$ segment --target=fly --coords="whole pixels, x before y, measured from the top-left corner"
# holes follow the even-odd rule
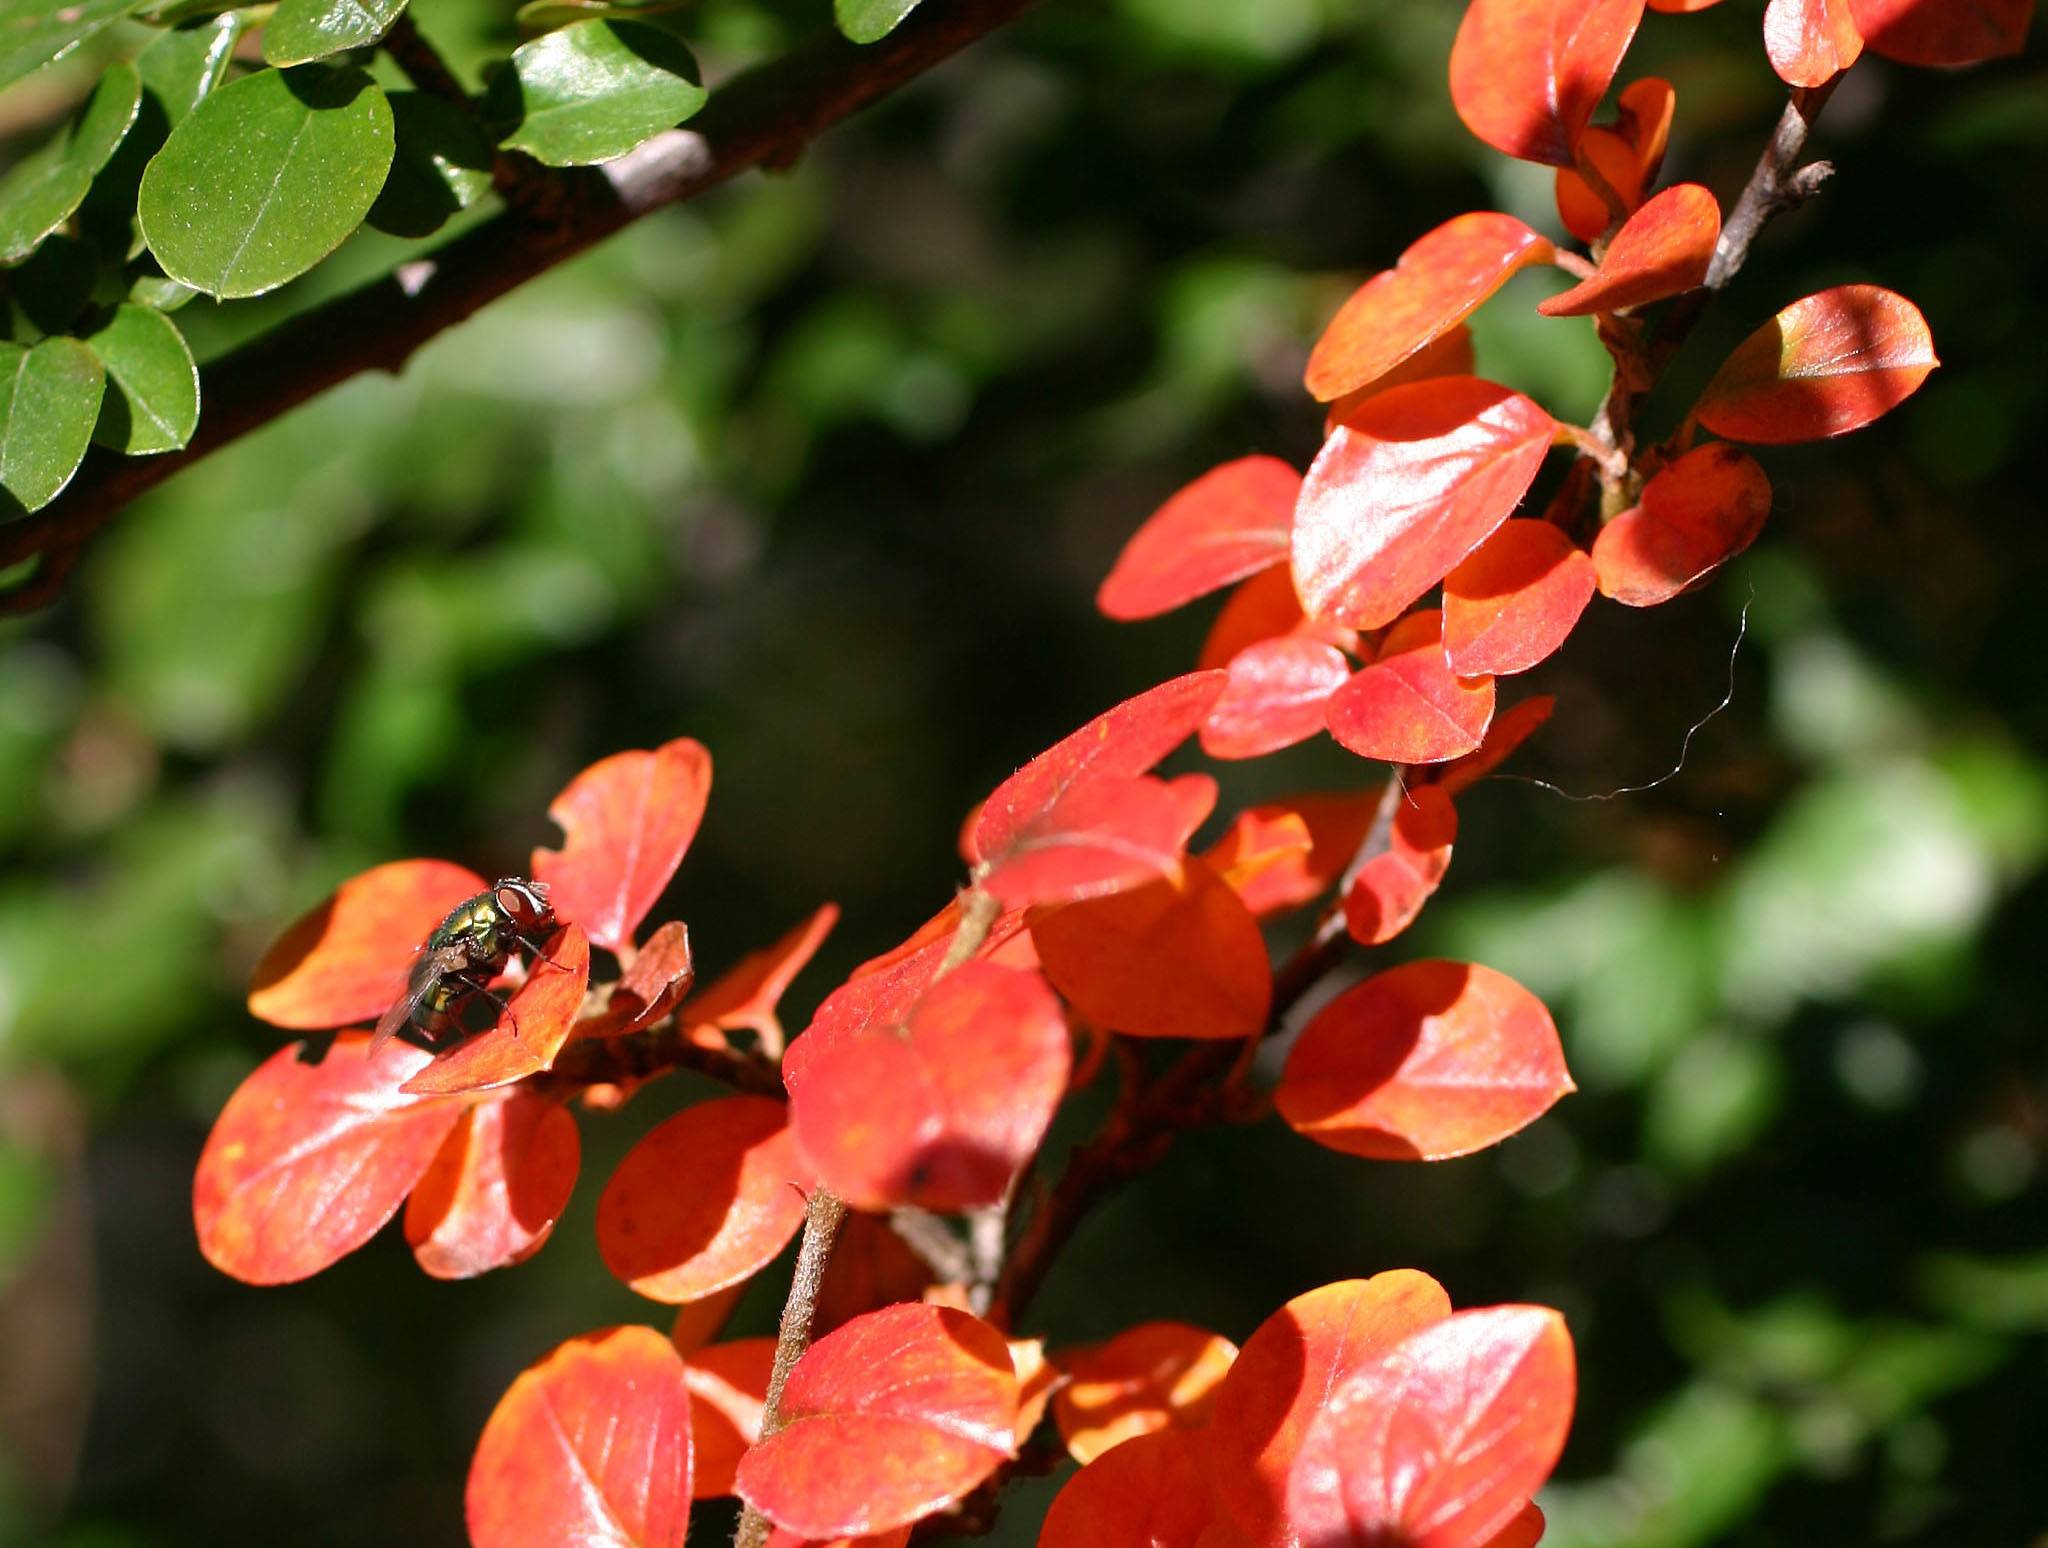
[[[509,876],[454,908],[416,952],[404,991],[377,1023],[369,1049],[373,1052],[409,1025],[425,1034],[469,996],[482,995],[504,1009],[504,1001],[490,989],[490,982],[504,966],[515,946],[535,957],[545,957],[539,948],[555,919],[546,884]]]

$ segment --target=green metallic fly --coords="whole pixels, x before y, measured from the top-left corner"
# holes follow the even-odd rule
[[[369,1048],[372,1053],[409,1025],[425,1035],[467,998],[480,994],[504,1009],[505,1001],[489,987],[515,948],[545,960],[541,947],[555,920],[546,884],[509,876],[456,906],[417,950],[405,991],[378,1022]]]

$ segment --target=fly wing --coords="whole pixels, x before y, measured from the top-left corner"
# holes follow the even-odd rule
[[[416,1013],[444,976],[464,969],[468,964],[468,954],[461,947],[444,947],[433,951],[421,950],[415,958],[404,993],[389,1007],[377,1023],[366,1053],[374,1054],[389,1040],[412,1023]]]

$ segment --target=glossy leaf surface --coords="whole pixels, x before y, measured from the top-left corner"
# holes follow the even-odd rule
[[[0,264],[15,265],[29,257],[46,237],[63,225],[87,198],[94,176],[115,153],[137,118],[143,86],[135,65],[122,61],[106,69],[76,119],[52,143],[15,163],[0,182]]]
[[[1873,52],[1901,63],[1934,67],[1966,65],[2021,53],[2035,9],[2034,0],[1849,0],[1853,21]]]
[[[1910,301],[1881,287],[1849,284],[1809,296],[1780,312],[1733,352],[1704,389],[1695,411],[1704,427],[1728,439],[1759,444],[1786,444],[1842,434],[1872,422],[1912,394],[1939,363],[1923,316]]]
[[[691,1395],[691,1431],[694,1448],[692,1498],[707,1499],[733,1494],[735,1471],[742,1456],[758,1439],[776,1345],[773,1337],[754,1337],[714,1345],[687,1355],[686,1381]]]
[[[1358,850],[1380,804],[1379,790],[1307,794],[1246,810],[1201,858],[1221,873],[1255,916],[1264,919],[1308,903],[1330,889]],[[1279,827],[1283,824],[1295,824],[1307,841],[1304,846],[1293,832]]]
[[[1371,858],[1360,868],[1344,898],[1345,923],[1353,938],[1366,946],[1383,944],[1400,934],[1414,921],[1447,872],[1457,831],[1457,814],[1451,800],[1439,786],[1419,786],[1399,798],[1385,851]]]
[[[290,1029],[321,1029],[374,1020],[403,993],[415,954],[454,906],[486,890],[485,880],[464,867],[433,860],[408,860],[384,864],[345,881],[327,900],[292,924],[264,953],[253,972],[248,1008],[259,1020]]]
[[[1541,1002],[1510,978],[1482,965],[1427,959],[1385,971],[1341,994],[1311,1020],[1291,1051],[1275,1099],[1286,1123],[1318,1143],[1345,1153],[1386,1160],[1444,1159],[1488,1146],[1526,1126],[1572,1089],[1554,1024]]]
[[[91,349],[76,339],[52,336],[30,348],[0,340],[0,489],[24,510],[33,511],[49,503],[67,485],[85,455],[100,411],[104,388],[104,370]]]
[[[1462,675],[1508,675],[1528,670],[1553,654],[1566,640],[1596,590],[1593,560],[1551,523],[1527,518],[1509,519],[1444,578],[1443,647],[1451,670]]]
[[[524,151],[548,166],[588,165],[616,159],[655,134],[693,117],[707,99],[694,60],[680,39],[666,29],[637,21],[591,18],[550,31],[517,49],[484,98],[483,115],[499,129],[501,144]]]
[[[1058,1362],[1070,1380],[1052,1396],[1053,1415],[1071,1456],[1085,1465],[1125,1441],[1171,1427],[1190,1427],[1204,1423],[1213,1407],[1218,1387],[1236,1357],[1236,1346],[1220,1336],[1184,1323],[1160,1321],[1136,1325],[1102,1344],[1061,1353]]]
[[[480,1437],[468,1477],[466,1512],[472,1548],[530,1548],[540,1543],[604,1545],[608,1548],[684,1548],[691,1496],[691,1404],[683,1360],[668,1339],[645,1327],[627,1326],[573,1338],[517,1378],[494,1409]]]
[[[263,56],[266,63],[278,67],[294,66],[378,42],[405,7],[407,0],[280,0],[263,31]]]
[[[409,1081],[407,1089],[424,1093],[459,1094],[504,1086],[550,1068],[572,1030],[583,1003],[589,976],[589,946],[580,926],[571,924],[556,932],[544,945],[542,956],[530,963],[525,980],[511,993],[493,1026],[437,1057]]]
[[[1579,316],[1640,306],[1694,289],[1703,282],[1719,239],[1721,224],[1720,210],[1711,192],[1699,184],[1683,183],[1664,190],[1635,211],[1614,235],[1594,274],[1571,289],[1538,303],[1538,311],[1547,316]]]
[[[106,386],[92,438],[116,451],[135,455],[174,450],[187,444],[198,424],[199,382],[197,366],[177,326],[156,309],[126,302],[86,341],[105,369]]]
[[[1008,1348],[996,1330],[966,1313],[942,1307],[904,1304],[857,1318],[814,1344],[792,1370],[782,1396],[786,1427],[750,1451],[737,1468],[737,1492],[779,1525],[814,1538],[874,1533],[911,1522],[957,1499],[986,1478],[1012,1451],[1019,1390]]]
[[[834,20],[839,29],[850,41],[862,44],[873,43],[888,35],[917,7],[921,0],[834,0]]]
[[[1200,732],[1201,746],[1211,757],[1227,759],[1255,758],[1305,740],[1323,730],[1325,701],[1350,677],[1351,665],[1337,648],[1317,638],[1295,635],[1249,644],[1228,664],[1229,681]]]
[[[1552,244],[1517,218],[1497,212],[1476,212],[1458,216],[1420,237],[1405,250],[1395,267],[1371,277],[1345,302],[1316,343],[1307,368],[1305,386],[1318,401],[1329,402],[1367,387],[1455,328],[1522,267],[1551,259]]]
[[[1327,439],[1305,478],[1292,544],[1293,574],[1306,614],[1363,630],[1389,625],[1506,520],[1537,474],[1555,431],[1551,417],[1523,395],[1477,378],[1457,377],[1412,384],[1369,400]]]
[[[1478,749],[1463,757],[1435,767],[1436,782],[1448,795],[1455,796],[1492,773],[1524,742],[1548,721],[1555,707],[1555,698],[1549,695],[1536,695],[1519,701],[1495,717]]]
[[[574,1117],[558,1103],[521,1091],[465,1108],[407,1201],[403,1232],[424,1272],[439,1279],[461,1279],[526,1260],[545,1243],[573,1191],[580,1165],[580,1141]]]
[[[1763,32],[1767,54],[1777,75],[1789,85],[1812,88],[1823,84],[1855,62],[1862,52],[1863,40],[1848,0],[1770,0],[1764,13]]]
[[[1434,610],[1410,617],[1386,637],[1381,656],[1355,674],[1329,701],[1326,710],[1328,728],[1339,743],[1360,756],[1393,763],[1435,763],[1458,757],[1480,747],[1494,710],[1495,686],[1492,677],[1458,678],[1446,662],[1441,640],[1441,613]]]
[[[979,885],[1010,908],[1106,896],[1176,870],[1190,837],[1215,807],[1216,783],[1207,775],[1187,775],[1167,781],[1147,775],[1129,777],[1095,775],[1071,785],[1039,820],[1023,830],[979,877]]]
[[[1235,589],[1218,614],[1203,645],[1198,664],[1205,669],[1227,669],[1239,654],[1257,644],[1288,637],[1312,639],[1345,651],[1357,649],[1357,633],[1340,625],[1308,620],[1302,609],[1288,564],[1282,563],[1249,579]]]
[[[1466,376],[1475,374],[1476,355],[1471,328],[1461,322],[1380,376],[1328,403],[1324,428],[1325,437],[1347,418],[1361,403],[1395,387],[1446,376]]]
[[[361,69],[320,67],[289,72],[263,69],[213,91],[174,129],[143,175],[137,211],[144,237],[168,276],[201,291],[225,299],[261,295],[313,267],[359,226],[383,185],[395,147],[391,110],[380,88]]]
[[[1140,1435],[1092,1461],[1067,1482],[1048,1509],[1036,1548],[1209,1548],[1203,1533],[1213,1525],[1216,1514],[1196,1437],[1177,1429]]]
[[[784,1104],[765,1097],[736,1095],[694,1105],[657,1126],[632,1148],[606,1185],[598,1205],[596,1236],[608,1269],[638,1293],[669,1304],[697,1300],[746,1279],[780,1253],[802,1224],[811,1174],[797,1155]]]
[[[62,5],[51,5],[48,0],[0,0],[0,85],[6,85],[67,54],[87,38],[139,7],[140,0],[78,0]]]
[[[1125,546],[1099,590],[1096,604],[1107,617],[1129,620],[1158,615],[1284,560],[1302,476],[1286,462],[1272,456],[1248,456],[1212,469],[1173,496],[1146,520]]]
[[[1610,520],[1596,537],[1591,559],[1600,592],[1628,606],[1652,606],[1671,599],[1754,542],[1771,510],[1772,494],[1767,475],[1751,457],[1725,442],[1695,448],[1658,473],[1644,486],[1640,504]]]
[[[1597,104],[1603,98],[1641,19],[1645,0],[1470,0],[1450,57],[1450,91],[1458,114],[1472,134],[1508,155],[1561,167],[1572,165],[1574,152]]]
[[[194,1184],[194,1214],[201,1251],[216,1268],[249,1284],[279,1284],[306,1278],[362,1245],[391,1218],[425,1172],[463,1112],[460,1105],[406,1094],[402,1083],[427,1063],[429,1055],[402,1043],[388,1043],[370,1057],[367,1033],[345,1033],[316,1059],[307,1044],[279,1049],[243,1081],[217,1118],[198,1163]]]
[[[696,834],[708,800],[712,774],[711,756],[698,741],[682,737],[653,750],[635,750],[612,755],[585,769],[550,803],[549,814],[567,835],[561,850],[536,849],[532,875],[552,889],[551,902],[558,917],[581,925],[593,943],[611,951],[626,946],[675,873]]]

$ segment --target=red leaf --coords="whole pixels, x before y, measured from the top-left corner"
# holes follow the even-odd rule
[[[532,1548],[539,1544],[630,1544],[634,1548],[684,1548],[691,1494],[691,1407],[683,1360],[667,1338],[648,1328],[628,1325],[572,1339],[517,1377],[488,1419],[471,1465],[465,1502],[472,1548]]]
[[[1133,1439],[1091,1462],[1067,1482],[1048,1509],[1036,1548],[1209,1548],[1206,1535],[1217,1515],[1195,1435],[1181,1430],[1166,1430]]]
[[[1911,395],[1938,364],[1924,318],[1911,302],[1879,286],[1847,285],[1818,293],[1788,306],[1736,349],[1705,388],[1695,410],[1701,424],[1727,439],[1760,444],[1787,444],[1837,435],[1865,426]]]
[[[1335,1151],[1384,1160],[1440,1160],[1489,1146],[1526,1126],[1573,1088],[1550,1015],[1539,1000],[1508,977],[1482,965],[1424,959],[1381,973],[1340,995],[1311,1020],[1292,1049],[1275,1096],[1280,1115],[1295,1130]]]
[[[1432,771],[1437,786],[1453,797],[1485,778],[1550,718],[1555,706],[1554,696],[1537,695],[1520,701],[1495,718],[1478,750],[1461,758],[1436,766]]]
[[[1790,85],[1809,88],[1820,86],[1854,63],[1862,51],[1863,41],[1848,0],[1769,0],[1762,25],[1767,55],[1779,77]]]
[[[1057,1361],[1070,1379],[1053,1397],[1053,1410],[1060,1433],[1074,1459],[1085,1465],[1108,1451],[1139,1436],[1174,1427],[1193,1427],[1207,1421],[1218,1387],[1236,1357],[1236,1346],[1218,1335],[1187,1324],[1161,1321],[1136,1325],[1104,1343],[1066,1352]]]
[[[997,1203],[1038,1144],[1064,1091],[1071,1062],[1071,1045],[1060,1005],[1039,973],[971,961],[940,980],[918,1001],[901,1027],[880,1023],[830,1036],[800,1064],[786,1066],[796,1141],[823,1181],[855,1208],[882,1210],[908,1204],[947,1213]]]
[[[1334,624],[1309,621],[1303,614],[1289,567],[1284,562],[1246,581],[1235,590],[1220,611],[1206,639],[1198,662],[1204,669],[1229,667],[1236,656],[1254,644],[1284,637],[1308,638],[1348,651],[1357,647],[1357,632]]]
[[[728,1030],[749,1029],[778,1047],[783,1033],[776,1011],[781,997],[830,932],[839,917],[838,906],[828,903],[771,945],[751,953],[685,1005],[681,1020],[691,1030],[714,1028]]]
[[[559,918],[581,924],[591,941],[611,951],[631,946],[636,929],[666,888],[696,834],[708,797],[712,773],[710,754],[698,742],[683,737],[652,751],[634,750],[613,755],[585,769],[556,797],[548,812],[567,836],[562,850],[536,849],[533,858],[533,875],[552,889],[551,902]]]
[[[1383,641],[1383,655],[1354,675],[1327,703],[1327,725],[1338,742],[1359,756],[1395,763],[1432,763],[1458,757],[1480,746],[1494,710],[1495,689],[1492,677],[1458,678],[1446,663],[1440,637],[1441,613],[1432,609],[1408,618]]]
[[[200,1250],[217,1269],[250,1284],[279,1284],[306,1278],[359,1247],[389,1220],[427,1169],[464,1110],[458,1104],[412,1097],[401,1089],[406,1078],[427,1063],[429,1055],[402,1043],[387,1044],[369,1057],[367,1033],[344,1033],[316,1061],[305,1043],[281,1048],[246,1078],[217,1117],[197,1166],[192,1200]]]
[[[542,1247],[571,1196],[580,1166],[580,1142],[575,1120],[559,1103],[522,1091],[467,1107],[408,1199],[403,1231],[423,1271],[439,1279],[461,1279],[525,1260]]]
[[[1367,400],[1400,385],[1447,376],[1466,376],[1474,374],[1476,357],[1471,329],[1461,322],[1385,373],[1329,402],[1323,430],[1325,437]]]
[[[1443,641],[1448,664],[1457,675],[1506,675],[1527,671],[1551,655],[1564,643],[1596,590],[1593,560],[1551,523],[1527,518],[1509,519],[1444,578]]]
[[[1648,0],[1649,9],[1665,14],[1686,14],[1702,11],[1720,3],[1720,0]]]
[[[1545,1517],[1537,1506],[1530,1502],[1497,1534],[1485,1543],[1484,1548],[1536,1548],[1546,1529]]]
[[[1662,163],[1675,110],[1675,95],[1668,81],[1652,77],[1634,82],[1619,93],[1617,122],[1610,126],[1589,126],[1578,146],[1578,163],[1589,163],[1620,199],[1624,214],[1636,211]],[[1607,203],[1575,168],[1561,168],[1556,175],[1556,201],[1562,222],[1573,235],[1589,244],[1599,240],[1613,220]]]
[[[1849,0],[1854,21],[1873,52],[1901,63],[1932,67],[1960,66],[2018,54],[2023,50],[2034,9],[2034,0]]]
[[[741,1282],[697,1301],[681,1303],[677,1308],[670,1332],[671,1340],[687,1360],[699,1350],[713,1341],[724,1328],[746,1287],[746,1282]]]
[[[1369,400],[1326,441],[1307,474],[1293,536],[1293,573],[1303,608],[1310,616],[1365,630],[1390,624],[1504,521],[1533,481],[1556,431],[1552,418],[1526,397],[1479,378],[1454,377],[1413,384]]]
[[[1304,385],[1319,402],[1338,399],[1372,385],[1460,324],[1518,270],[1553,258],[1553,244],[1515,217],[1497,212],[1474,212],[1459,216],[1421,236],[1404,251],[1394,268],[1374,275],[1348,298],[1317,341],[1307,367]]]
[[[456,905],[488,889],[485,880],[463,867],[432,860],[412,860],[378,866],[343,883],[330,898],[291,925],[265,952],[253,972],[248,1007],[252,1015],[273,1025],[300,1030],[319,1030],[374,1020],[403,993],[416,951]]]
[[[1307,794],[1247,810],[1202,858],[1224,876],[1255,916],[1262,919],[1299,907],[1322,895],[1335,883],[1362,843],[1380,803],[1379,791]],[[1296,827],[1307,830],[1305,846],[1295,836]]]
[[[1710,191],[1698,184],[1682,183],[1662,191],[1630,216],[1614,236],[1594,274],[1567,291],[1540,302],[1537,310],[1545,316],[1581,316],[1640,306],[1694,289],[1704,281],[1719,238],[1721,225],[1719,207]]]
[[[854,1212],[847,1215],[821,1285],[813,1325],[814,1336],[820,1337],[854,1318],[894,1303],[921,1300],[934,1279],[930,1266],[901,1239],[885,1218]]]
[[[597,1219],[598,1244],[608,1268],[640,1295],[671,1304],[699,1299],[748,1278],[777,1255],[801,1226],[811,1175],[797,1155],[783,1104],[770,1098],[740,1095],[698,1104],[656,1126],[626,1155],[600,1196]]]
[[[1071,788],[1085,776],[1135,777],[1149,771],[1197,731],[1225,684],[1224,672],[1195,672],[1171,680],[1114,707],[1030,762],[1001,784],[985,802],[972,834],[973,854],[985,863],[999,860],[1037,828]]]
[[[1015,835],[1011,844],[978,875],[978,885],[1010,908],[1101,897],[1176,870],[1191,836],[1213,809],[1218,788],[1211,777],[1192,773],[1169,781],[1146,775],[1128,777],[1097,775],[1072,784],[1041,818]]]
[[[1032,931],[1046,977],[1091,1021],[1103,1028],[1147,1037],[1240,1038],[1262,1031],[1271,1005],[1272,971],[1261,928],[1234,891],[1201,860],[1190,858],[1180,880],[1166,879],[1109,897],[1048,912],[1034,920]]]
[[[1302,636],[1290,636],[1249,645],[1228,664],[1229,681],[1201,731],[1201,746],[1210,756],[1227,760],[1257,757],[1303,741],[1324,729],[1324,703],[1350,677],[1350,667],[1342,652],[1326,642]]]
[[[1467,128],[1478,138],[1512,157],[1567,167],[1594,110],[1608,88],[1641,19],[1645,0],[1471,0],[1453,45],[1449,76],[1452,101]]]
[[[589,945],[580,926],[571,924],[556,932],[532,965],[524,982],[511,994],[495,1025],[436,1057],[405,1084],[408,1092],[445,1095],[460,1094],[503,1086],[550,1068],[570,1033],[583,1004],[589,973]]]
[[[692,1499],[714,1498],[734,1493],[734,1474],[741,1457],[758,1439],[777,1340],[759,1336],[707,1347],[687,1356],[686,1380],[690,1394],[691,1430],[694,1449]]]
[[[857,1537],[838,1537],[827,1540],[807,1538],[778,1527],[771,1527],[763,1548],[907,1548],[911,1538],[911,1527],[906,1525],[888,1531]]]
[[[1333,1393],[1409,1335],[1449,1317],[1452,1305],[1442,1287],[1424,1273],[1404,1269],[1323,1286],[1291,1300],[1253,1333],[1220,1386],[1206,1435],[1206,1473],[1220,1503],[1253,1548],[1297,1548],[1300,1542],[1284,1509],[1289,1480],[1307,1433]]]
[[[778,1525],[813,1538],[881,1532],[931,1514],[974,1488],[1012,1453],[1019,1390],[1008,1347],[996,1329],[966,1313],[938,1307],[905,1304],[860,1317],[815,1343],[791,1371],[783,1393],[784,1428],[752,1449],[738,1465],[737,1493]]]
[[[1350,1378],[1308,1430],[1290,1482],[1287,1514],[1303,1540],[1327,1548],[1376,1548],[1393,1541],[1414,1548],[1471,1548],[1511,1525],[1553,1468],[1564,1444],[1575,1402],[1575,1366],[1571,1339],[1559,1314],[1541,1306],[1499,1306],[1460,1312],[1412,1335]]]
[[[636,953],[612,989],[603,1013],[582,1019],[577,1028],[578,1036],[610,1037],[640,1030],[667,1015],[689,991],[695,977],[694,961],[686,925],[672,921],[661,926]]]
[[[1172,497],[1143,524],[1125,546],[1097,594],[1098,608],[1108,617],[1127,621],[1159,615],[1283,560],[1302,476],[1290,465],[1272,456],[1248,456],[1212,469]]]
[[[1610,520],[1597,535],[1591,555],[1599,591],[1619,602],[1638,607],[1657,605],[1677,595],[1754,542],[1770,512],[1772,495],[1767,477],[1753,459],[1727,443],[1714,443],[1692,450],[1653,477],[1643,490],[1640,504]]]
[[[1399,935],[1413,922],[1447,871],[1457,830],[1457,814],[1449,797],[1438,786],[1421,786],[1407,792],[1400,801],[1389,834],[1389,848],[1361,867],[1343,901],[1347,926],[1352,936],[1364,945],[1381,945]]]

